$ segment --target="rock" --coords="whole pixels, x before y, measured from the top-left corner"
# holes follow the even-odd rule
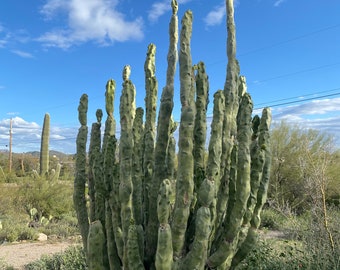
[[[47,235],[43,233],[39,233],[38,236],[37,240],[40,241],[47,241]]]

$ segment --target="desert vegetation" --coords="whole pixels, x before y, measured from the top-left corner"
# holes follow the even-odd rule
[[[330,135],[283,123],[271,123],[271,113],[269,107],[263,110],[261,117],[252,115],[252,100],[246,89],[245,77],[240,76],[240,67],[236,57],[235,27],[233,20],[233,1],[226,0],[228,37],[227,48],[228,63],[224,90],[216,91],[213,102],[214,110],[210,134],[206,134],[207,127],[206,112],[209,87],[208,78],[203,61],[193,66],[190,53],[190,40],[193,14],[189,11],[183,16],[180,37],[180,49],[177,53],[178,33],[177,2],[173,0],[169,43],[167,80],[162,92],[157,122],[156,117],[158,83],[155,74],[155,44],[148,45],[145,63],[145,123],[143,108],[135,108],[135,87],[130,78],[131,67],[124,66],[120,109],[120,138],[116,138],[116,123],[113,104],[116,87],[115,79],[106,83],[105,102],[106,120],[102,137],[102,109],[97,110],[97,122],[93,123],[89,134],[87,118],[88,95],[82,94],[78,108],[80,128],[77,139],[77,152],[75,156],[51,154],[48,149],[48,128],[49,116],[45,115],[41,149],[38,156],[27,154],[13,154],[13,169],[9,173],[7,155],[3,152],[0,157],[0,239],[1,243],[36,239],[39,232],[47,234],[50,238],[66,239],[81,236],[80,245],[59,254],[28,264],[27,269],[340,269],[340,235],[338,225],[340,221],[340,178],[338,174],[340,151]],[[180,91],[182,109],[180,124],[172,120],[175,71],[179,55]],[[178,147],[177,152],[174,133],[179,125]],[[0,268],[11,269],[4,264],[0,262]],[[209,135],[209,147],[204,145]]]

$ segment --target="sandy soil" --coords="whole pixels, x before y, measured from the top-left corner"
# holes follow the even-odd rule
[[[42,255],[49,255],[63,251],[67,248],[72,245],[77,245],[76,243],[68,241],[62,242],[31,242],[11,244],[6,244],[0,245],[0,261],[4,262],[11,266],[13,266],[16,270],[20,270],[24,269],[24,265],[41,258]],[[261,232],[260,233],[261,236],[266,239],[271,238],[284,238],[284,234],[279,231],[266,231],[265,233]]]
[[[68,247],[75,244],[68,242],[29,242],[31,243],[25,242],[27,243],[5,244],[0,246],[0,261],[4,262],[18,270],[24,269],[24,265],[41,258],[42,255],[47,255],[64,251]]]

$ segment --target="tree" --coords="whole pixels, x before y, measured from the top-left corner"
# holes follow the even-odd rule
[[[290,208],[298,213],[310,208],[313,204],[316,198],[315,188],[320,189],[322,183],[326,198],[328,190],[336,188],[339,178],[334,172],[334,159],[337,156],[333,153],[334,141],[331,135],[312,129],[304,129],[296,125],[291,125],[285,122],[282,122],[273,127],[271,132],[272,138],[272,153],[273,157],[272,162],[271,179],[268,194],[272,202],[281,209],[284,209],[288,204]]]

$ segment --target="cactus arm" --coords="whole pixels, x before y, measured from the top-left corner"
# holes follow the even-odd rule
[[[119,184],[114,183],[119,182],[119,178],[115,172],[116,166],[116,155],[117,141],[115,134],[116,123],[113,116],[114,108],[114,99],[116,87],[116,82],[111,79],[106,82],[105,101],[105,108],[107,116],[105,123],[105,127],[101,155],[101,159],[97,161],[102,164],[102,178],[99,183],[96,184],[98,188],[97,192],[98,196],[104,197],[101,202],[101,206],[98,212],[100,217],[105,219],[102,226],[105,226],[107,251],[104,255],[108,257],[105,261],[105,265],[106,267],[114,265],[116,266],[118,261],[118,247],[115,246],[115,242],[119,243],[119,238],[120,234],[114,232],[121,227],[118,209],[120,209],[118,201],[118,199],[110,200],[110,196],[114,196],[111,194],[113,193],[117,199],[118,195],[118,188]],[[102,191],[102,195],[98,194]]]
[[[168,63],[167,69],[166,84],[162,91],[160,107],[158,117],[156,142],[154,155],[155,159],[153,175],[152,180],[152,184],[150,188],[148,212],[148,220],[146,228],[146,260],[152,264],[156,250],[158,229],[159,222],[154,218],[157,214],[157,207],[156,203],[159,189],[162,180],[165,179],[166,173],[166,154],[168,145],[170,124],[173,107],[174,85],[174,78],[176,69],[177,59],[178,26],[178,19],[177,14],[178,6],[176,0],[172,0],[172,15],[169,27],[169,47],[167,59]]]
[[[258,228],[260,224],[261,218],[260,220],[260,216],[262,208],[266,201],[269,181],[270,175],[271,160],[270,141],[270,135],[269,131],[271,123],[271,112],[270,108],[265,108],[262,113],[261,121],[260,126],[259,145],[265,156],[264,159],[264,164],[263,168],[261,181],[257,195],[257,200],[252,219],[251,223],[252,227]]]
[[[106,85],[105,100],[105,107],[108,117],[112,118],[113,120],[113,106],[115,90],[115,81],[113,80],[109,80]]]
[[[109,136],[114,136],[115,134],[116,125],[115,120],[113,116],[114,107],[114,103],[113,103],[115,95],[116,83],[114,80],[110,79],[111,80],[108,80],[106,85],[105,100],[105,107],[107,115],[107,118],[105,124],[105,128],[102,148],[105,149],[106,147],[106,141]]]
[[[171,119],[171,125],[169,137],[169,141],[168,145],[166,158],[167,172],[167,178],[169,178],[171,182],[175,180],[176,170],[176,165],[175,165],[177,160],[176,157],[177,153],[176,152],[176,141],[174,136],[174,132],[176,131],[178,123],[173,121],[173,119]]]
[[[147,52],[146,60],[144,65],[145,77],[145,87],[146,91],[145,104],[145,110],[144,145],[143,167],[144,175],[143,191],[144,195],[143,201],[144,222],[144,226],[148,220],[149,194],[151,187],[152,178],[154,163],[154,157],[156,130],[156,109],[158,88],[158,84],[157,79],[155,75],[155,60],[156,46],[153,44],[149,44]]]
[[[253,190],[256,194],[251,203],[252,211],[249,211],[249,201],[248,202],[248,209],[249,213],[247,219],[251,226],[246,236],[246,238],[235,255],[232,262],[232,266],[238,265],[247,255],[252,249],[258,238],[257,231],[261,221],[260,216],[263,206],[266,201],[269,180],[271,159],[270,144],[270,139],[269,130],[271,122],[271,112],[269,108],[264,108],[262,112],[262,116],[260,121],[259,132],[258,144],[257,148],[258,152],[257,156],[262,158],[261,174],[259,174],[259,178],[257,185],[257,190]]]
[[[229,191],[229,186],[233,187],[233,181],[231,184],[234,172],[232,166],[232,160],[235,160],[236,149],[234,148],[237,130],[237,126],[236,119],[239,105],[238,88],[239,66],[236,57],[236,36],[234,18],[234,13],[233,0],[226,0],[227,18],[227,55],[228,59],[226,80],[224,85],[225,103],[225,115],[223,125],[223,135],[221,165],[221,183],[220,188],[218,191],[218,196],[219,200],[217,206],[217,213],[224,213],[227,211],[228,205],[233,199],[229,200],[229,195],[233,195]],[[223,222],[222,218],[225,214],[217,216],[217,223]]]
[[[176,198],[175,207],[173,215],[172,230],[174,256],[179,257],[181,255],[184,244],[185,235],[193,194],[194,183],[193,182],[193,157],[192,153],[193,149],[193,131],[195,114],[194,93],[194,88],[192,74],[192,63],[190,49],[190,41],[192,30],[192,11],[187,11],[182,19],[181,41],[180,42],[181,46],[179,55],[180,71],[180,96],[182,108],[181,111],[181,119],[179,131],[178,173],[176,187]]]
[[[105,128],[102,149],[103,154],[104,152],[104,181],[107,193],[109,194],[113,188],[112,186],[113,172],[112,168],[115,163],[115,143],[116,145],[115,131],[116,125],[114,117],[113,119],[114,103],[113,103],[115,92],[116,84],[113,79],[108,80],[106,85],[105,100],[105,106],[107,117],[105,124]]]
[[[104,261],[105,269],[121,269],[121,261],[119,256],[115,239],[115,236],[113,224],[111,206],[110,208],[109,200],[106,200],[105,205],[105,213],[106,217],[105,222],[105,232],[106,240],[105,238],[106,251],[104,251],[104,256],[107,254],[108,265],[104,258]]]
[[[195,78],[196,86],[196,111],[194,133],[194,146],[193,155],[194,159],[195,191],[198,191],[201,184],[205,177],[205,171],[206,165],[205,154],[206,132],[207,128],[206,117],[208,101],[209,88],[208,77],[205,70],[205,66],[203,62],[199,62],[196,67],[197,71]]]
[[[50,116],[47,112],[44,117],[43,127],[42,132],[41,141],[40,160],[40,176],[44,178],[47,178],[49,171],[49,144],[50,124]]]
[[[130,224],[133,219],[132,204],[132,194],[133,190],[132,179],[132,169],[133,145],[133,135],[132,130],[135,113],[135,88],[129,77],[131,71],[129,66],[125,66],[123,73],[123,88],[120,100],[120,116],[121,134],[119,147],[120,153],[120,172],[119,199],[121,206],[121,216],[124,247],[123,265],[124,269],[128,269],[129,262],[128,255],[128,235]]]
[[[135,223],[139,225],[143,224],[143,169],[142,171],[143,161],[142,155],[143,149],[143,140],[142,136],[144,132],[143,129],[143,116],[144,112],[143,108],[140,107],[136,109],[136,114],[133,125],[133,138],[134,142],[133,157],[133,174],[132,178],[133,188],[133,195],[132,200],[133,204],[134,214]]]
[[[87,212],[85,192],[85,185],[87,177],[86,174],[86,146],[88,130],[87,123],[87,119],[88,97],[86,94],[83,94],[80,99],[80,103],[78,107],[78,116],[81,126],[79,129],[76,141],[77,154],[76,157],[76,163],[75,167],[76,173],[74,181],[74,190],[73,199],[82,238],[85,254],[87,254],[87,238],[89,230],[88,212]]]
[[[155,263],[156,269],[161,270],[170,270],[172,266],[173,258],[172,240],[171,229],[169,224],[169,220],[171,209],[171,201],[172,185],[170,180],[166,179],[161,184],[158,196],[157,203],[158,207],[157,208],[157,213],[160,224],[158,231],[158,239],[156,255],[155,259]]]
[[[223,239],[216,251],[209,257],[208,262],[209,267],[216,267],[225,263],[230,268],[231,261],[236,251],[238,240],[238,236],[242,223],[243,217],[245,213],[250,192],[250,155],[249,144],[252,132],[251,129],[251,117],[253,105],[249,94],[245,94],[241,101],[238,117],[238,134],[237,138],[238,142],[237,169],[236,189],[235,198],[235,202],[230,214],[230,221],[222,237]]]
[[[225,107],[224,103],[225,99],[222,90],[218,90],[214,95],[213,120],[212,119],[210,139],[208,149],[208,156],[206,172],[206,178],[209,179],[215,183],[215,197],[210,207],[211,212],[212,230],[210,240],[210,247],[215,237],[216,230],[220,224],[216,224],[217,216],[217,192],[220,187],[220,172],[222,149],[222,138],[223,122]],[[223,215],[220,212],[219,215]]]
[[[51,176],[51,180],[53,181],[55,181],[59,180],[59,178],[62,166],[59,162],[56,166],[55,172],[53,176],[52,178]]]
[[[259,146],[257,138],[258,138],[258,126],[260,123],[260,118],[256,115],[252,121],[253,130],[252,141],[250,146],[251,164],[250,182],[251,188],[250,195],[247,204],[247,210],[244,216],[243,223],[243,227],[246,233],[248,230],[253,213],[256,203],[257,199],[257,195],[262,175],[264,160],[264,153]]]
[[[181,263],[179,269],[183,270],[187,269],[191,269],[204,270],[205,265],[207,257],[208,245],[209,241],[209,237],[211,230],[211,217],[209,208],[204,206],[199,208],[196,214],[196,221],[195,238],[190,251]]]
[[[87,241],[88,251],[87,255],[88,261],[88,269],[91,270],[99,270],[104,269],[103,258],[104,249],[105,245],[105,237],[102,224],[99,220],[98,220],[91,223],[89,229],[89,233]]]
[[[128,232],[127,243],[128,269],[137,270],[144,270],[144,268],[140,255],[139,243],[138,238],[138,230],[136,225],[130,225]]]
[[[97,166],[95,168],[95,159],[99,158],[101,146],[101,130],[100,132],[101,124],[101,120],[102,112],[99,108],[96,112],[97,118],[97,122],[92,124],[90,140],[89,149],[89,162],[88,181],[88,185],[90,201],[90,207],[89,214],[91,223],[92,222],[97,219],[100,219],[104,227],[105,218],[96,217],[96,209],[103,209],[103,205],[96,207],[96,192],[97,186],[95,189],[96,183],[95,184],[96,177],[99,187],[101,179],[97,179],[101,177],[98,171],[101,172],[101,168]],[[106,201],[100,201],[103,203]],[[97,198],[100,200],[100,197]],[[97,170],[95,173],[95,169]],[[100,191],[100,187],[99,188]]]

